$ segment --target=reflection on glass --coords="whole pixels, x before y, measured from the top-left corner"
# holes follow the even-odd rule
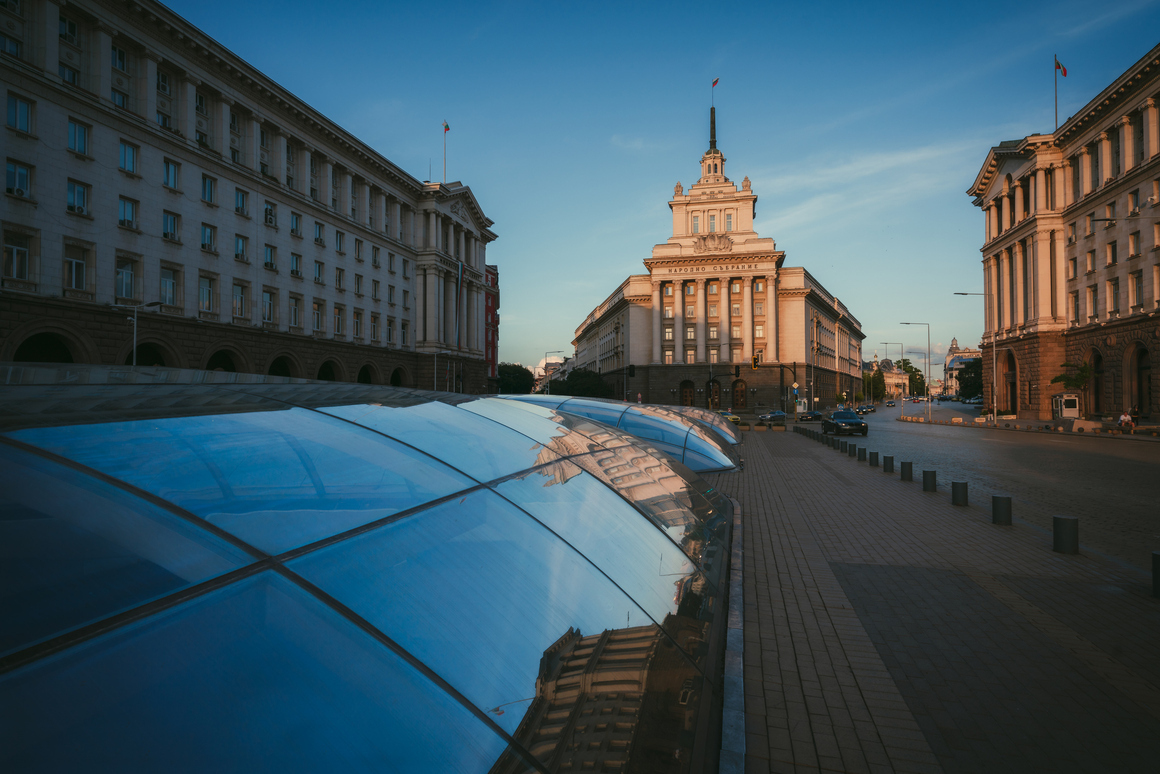
[[[162,497],[204,518],[268,553],[278,553],[318,540],[472,486],[473,482],[428,456],[350,423],[297,407],[286,411],[209,416],[22,430],[12,436],[50,450]]]
[[[550,447],[553,440],[563,434],[559,425],[554,419],[557,415],[550,409],[528,403],[495,398],[486,398],[458,404],[460,408],[486,417],[509,427],[541,443]]]
[[[484,772],[506,751],[503,740],[436,685],[360,629],[283,578],[265,572],[0,677],[0,723],[5,735],[4,762],[10,771],[75,771],[161,769],[168,771],[341,771],[383,766],[403,772]]]
[[[704,425],[712,428],[728,441],[733,444],[740,444],[742,440],[740,430],[733,423],[714,411],[697,407],[673,406],[669,409],[693,418]]]
[[[571,626],[590,633],[647,622],[645,613],[584,559],[545,528],[491,491],[478,491],[293,560],[290,566],[401,644],[481,709],[507,708],[495,721],[509,733],[514,731],[535,692],[538,666],[543,652]]]
[[[0,443],[0,622],[0,653],[6,653],[198,583],[253,561],[243,552],[173,514],[99,480]]]
[[[326,413],[351,421],[401,441],[425,452],[482,482],[489,481],[555,459],[556,455],[537,442],[503,425],[474,413],[439,402],[429,402],[413,406],[397,408],[364,404],[323,408]]]

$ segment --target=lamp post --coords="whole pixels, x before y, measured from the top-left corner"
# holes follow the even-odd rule
[[[924,388],[926,407],[927,420],[930,421],[931,417],[931,409],[929,399],[930,392],[929,387],[930,355],[930,324],[925,322],[902,322],[899,324],[910,325],[924,325],[927,329],[926,374],[924,378]]]
[[[553,354],[561,354],[565,351],[559,350],[555,351],[549,351],[545,353],[544,372],[545,370],[545,386],[546,394],[550,396],[550,375],[548,369],[548,355]]]
[[[137,362],[137,337],[138,315],[138,310],[143,307],[148,308],[161,306],[163,302],[158,301],[141,304],[133,305],[124,305],[118,304],[113,306],[133,310],[133,314],[132,318],[127,318],[132,321],[133,325],[132,360],[132,366],[136,368]]]
[[[997,331],[992,332],[992,353],[993,357],[992,374],[992,400],[991,404],[992,412],[992,416],[997,419]],[[974,292],[955,292],[954,295],[967,296],[986,296],[986,293]]]

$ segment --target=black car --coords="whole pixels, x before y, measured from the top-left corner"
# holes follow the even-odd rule
[[[803,422],[820,421],[823,419],[823,415],[819,412],[815,411],[808,411],[797,414],[796,419],[797,422]]]
[[[896,405],[894,400],[889,400],[885,402],[886,407],[895,407],[895,404]]]
[[[759,421],[768,424],[784,424],[786,420],[787,416],[785,412],[778,410],[763,414],[758,417]]]
[[[857,413],[851,410],[841,410],[833,412],[822,420],[822,433],[834,432],[836,434],[846,433],[851,434],[859,433],[865,437],[868,433],[868,427],[865,421],[859,417]]]

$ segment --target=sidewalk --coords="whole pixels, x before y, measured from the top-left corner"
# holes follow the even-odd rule
[[[739,501],[743,509],[745,649],[746,772],[799,772],[1158,771],[1160,759],[1160,600],[1152,598],[1149,576],[1083,553],[1077,557],[1053,553],[1049,536],[1027,528],[991,525],[989,493],[971,491],[972,507],[951,506],[948,481],[934,493],[794,433],[746,433],[745,471],[709,477],[711,483]]]

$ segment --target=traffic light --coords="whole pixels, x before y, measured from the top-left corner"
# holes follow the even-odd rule
[[[736,364],[734,374],[735,378],[739,378],[740,376],[740,366]]]
[[[631,363],[628,367],[628,377],[635,377],[636,373],[635,365]]]
[[[758,367],[758,363],[759,361],[758,356],[754,355],[751,359],[751,368],[755,371]]]

